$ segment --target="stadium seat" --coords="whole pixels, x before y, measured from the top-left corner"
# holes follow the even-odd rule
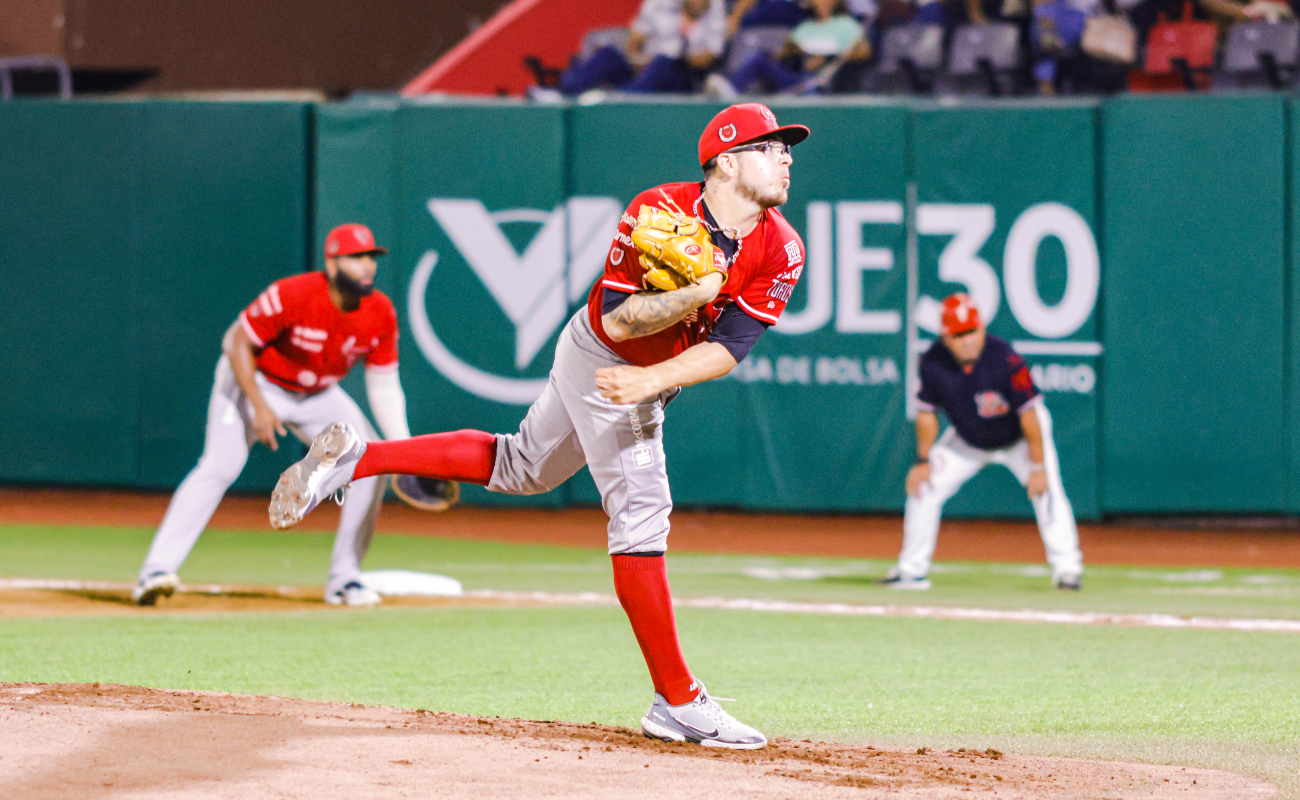
[[[53,72],[57,82],[59,96],[66,101],[72,97],[72,73],[64,59],[56,56],[18,56],[12,57],[0,58],[0,100],[11,100],[14,94],[13,76],[15,72]]]
[[[903,93],[924,94],[932,91],[934,77],[942,66],[944,29],[940,25],[919,23],[896,25],[886,30],[882,38],[880,60],[876,67],[864,77],[863,90],[872,93]]]
[[[1271,22],[1257,20],[1238,23],[1229,30],[1225,46],[1222,65],[1216,79],[1216,85],[1238,88],[1259,88],[1282,89],[1294,82],[1300,62],[1300,22]]]
[[[1130,88],[1135,91],[1190,90],[1208,88],[1215,59],[1217,28],[1213,23],[1191,18],[1191,2],[1185,5],[1183,20],[1168,22],[1162,15],[1160,21],[1152,27],[1148,36],[1146,55],[1142,68],[1135,77],[1140,79],[1135,82],[1131,77]]]
[[[992,23],[988,24],[968,24],[958,27],[953,36],[946,73],[945,89],[961,94],[986,94],[993,96],[1016,94],[1021,83],[1022,55],[1019,29],[1011,23]]]
[[[726,74],[732,74],[737,70],[757,52],[779,53],[788,38],[792,28],[785,26],[756,26],[738,31],[730,42],[725,69]]]

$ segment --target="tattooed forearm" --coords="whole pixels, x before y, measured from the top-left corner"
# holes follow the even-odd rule
[[[615,340],[642,337],[666,329],[687,316],[709,299],[698,291],[699,287],[689,287],[684,289],[668,292],[638,293],[629,297],[617,308],[602,317],[606,330]]]

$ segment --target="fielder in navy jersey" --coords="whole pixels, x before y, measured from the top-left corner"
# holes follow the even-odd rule
[[[907,475],[903,546],[899,561],[882,582],[898,589],[929,589],[928,574],[937,539],[943,505],[971,478],[989,464],[1000,464],[1009,469],[1028,492],[1053,574],[1053,585],[1061,589],[1079,590],[1083,567],[1074,515],[1062,484],[1049,414],[1022,357],[1005,340],[988,335],[977,310],[965,294],[954,294],[943,301],[941,336],[921,359],[916,427],[917,461]],[[938,410],[946,414],[951,426],[939,437]]]

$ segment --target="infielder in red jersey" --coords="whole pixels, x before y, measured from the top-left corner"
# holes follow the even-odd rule
[[[141,570],[133,598],[139,605],[153,605],[159,596],[170,596],[179,584],[178,572],[231,483],[241,474],[252,444],[258,440],[274,451],[287,426],[307,442],[334,421],[344,420],[368,440],[379,439],[356,404],[337,384],[359,360],[365,360],[367,394],[376,419],[388,439],[409,438],[404,395],[398,378],[397,319],[391,300],[373,288],[378,256],[386,253],[366,227],[353,224],[338,227],[327,236],[325,271],[296,275],[274,282],[241,313],[224,338],[209,405],[204,450],[197,465],[177,488]],[[343,506],[326,592],[328,602],[367,606],[379,602],[379,596],[362,583],[359,564],[369,546],[384,487],[383,481],[373,478],[356,482]]]
[[[615,586],[651,673],[655,697],[641,724],[646,736],[739,749],[760,748],[767,742],[760,732],[735,720],[713,700],[688,669],[679,646],[664,558],[672,508],[663,449],[664,408],[684,387],[727,375],[782,313],[802,269],[806,252],[799,236],[776,209],[788,199],[790,147],[808,136],[806,126],[779,127],[772,112],[761,104],[743,104],[721,111],[706,127],[698,146],[704,181],[661,185],[637,195],[621,219],[602,277],[561,334],[548,384],[514,435],[467,430],[371,444],[347,425],[333,425],[315,439],[307,457],[284,473],[274,495],[269,514],[275,527],[290,526],[342,485],[383,473],[407,473],[444,480],[469,481],[503,493],[530,494],[552,490],[587,465],[599,489],[606,514]],[[695,265],[690,278],[662,273],[668,249]]]

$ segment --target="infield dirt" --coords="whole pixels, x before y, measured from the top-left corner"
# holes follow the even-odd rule
[[[1252,778],[1206,769],[1005,755],[994,750],[914,751],[777,739],[762,751],[738,752],[647,740],[638,731],[608,726],[476,717],[410,710],[207,692],[175,691],[105,684],[0,684],[0,796],[47,800],[110,798],[351,798],[580,798],[637,797],[864,798],[1214,798],[1220,800],[1273,797],[1275,788]]]

